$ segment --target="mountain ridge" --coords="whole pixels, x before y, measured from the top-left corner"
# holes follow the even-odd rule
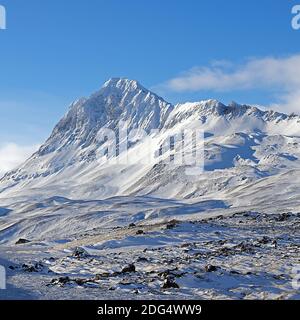
[[[0,197],[28,192],[41,192],[51,196],[99,197],[103,198],[116,195],[154,194],[178,197],[195,197],[225,189],[232,184],[237,187],[239,183],[254,181],[264,176],[273,175],[283,170],[294,169],[300,152],[298,142],[300,135],[300,117],[272,111],[263,111],[254,106],[240,105],[234,102],[228,105],[212,99],[196,102],[173,105],[154,93],[146,89],[137,81],[124,78],[112,78],[104,83],[103,87],[88,98],[82,98],[73,102],[64,116],[54,128],[50,136],[37,152],[18,168],[6,174],[0,181]],[[193,130],[200,127],[204,133],[204,145],[205,171],[198,181],[191,181],[181,173],[184,166],[172,169],[159,165],[141,165],[142,160],[150,154],[148,148],[141,142],[130,144],[129,153],[137,160],[135,164],[124,165],[117,169],[111,165],[107,157],[99,154],[99,149],[109,147],[109,143],[100,137],[106,129],[117,130],[120,122],[126,123],[129,131],[133,129],[143,129],[149,134],[153,129],[157,130],[153,137],[161,144],[170,136],[174,136],[186,128]],[[212,179],[212,185],[198,185],[202,179]]]

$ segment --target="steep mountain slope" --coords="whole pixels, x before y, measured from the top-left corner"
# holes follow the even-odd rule
[[[300,144],[300,118],[272,111],[262,111],[255,107],[233,103],[227,106],[215,100],[181,104],[174,106],[168,103],[133,80],[115,78],[107,81],[100,90],[87,99],[83,98],[73,103],[67,113],[54,129],[50,137],[34,155],[19,168],[6,174],[0,181],[0,198],[22,197],[28,195],[43,198],[57,196],[62,196],[74,199],[102,199],[114,196],[129,195],[152,195],[170,198],[195,198],[204,197],[225,198],[237,188],[253,184],[257,180],[299,168]],[[200,129],[204,134],[204,171],[201,175],[191,176],[185,174],[188,166],[183,163],[176,166],[162,162],[175,153],[171,148],[162,148],[170,138],[180,134],[186,129],[191,130]],[[142,129],[151,136],[144,139],[142,134],[137,133],[128,144],[129,148],[128,155],[118,146],[123,142],[118,132],[120,122],[123,127],[126,122],[129,133],[133,129]],[[104,138],[107,129],[112,129],[116,134],[117,155],[121,162],[116,165],[114,157],[108,154],[108,150],[113,146],[111,141]],[[157,147],[153,150],[149,148],[149,140]],[[188,146],[192,151],[193,144]],[[158,130],[151,133],[154,128]]]
[[[88,167],[92,163],[99,167],[98,163],[99,159],[97,155],[101,147],[105,142],[102,133],[107,128],[117,131],[119,123],[126,122],[128,131],[139,128],[148,132],[152,129],[161,128],[164,124],[173,106],[151,92],[147,90],[135,81],[124,79],[111,79],[104,84],[99,92],[95,93],[88,99],[83,98],[73,103],[70,107],[68,112],[56,126],[53,131],[50,137],[32,157],[23,165],[18,169],[7,174],[2,180],[8,186],[19,184],[25,186],[47,181],[52,178],[58,173],[63,174],[64,170],[73,169],[77,174],[80,166],[80,171]]]

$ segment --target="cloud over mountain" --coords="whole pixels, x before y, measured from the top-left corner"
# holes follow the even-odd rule
[[[36,145],[30,146],[23,146],[13,143],[7,143],[1,146],[0,147],[0,175],[2,175],[6,172],[13,169],[19,165],[23,162],[35,151],[37,147]]]
[[[241,90],[259,90],[263,89],[272,93],[274,98],[274,102],[273,106],[281,106],[282,110],[296,112],[300,112],[300,55],[298,54],[282,58],[270,57],[249,59],[243,63],[237,64],[225,61],[215,62],[208,66],[195,67],[164,83],[160,86],[166,90],[181,92],[201,91],[206,90],[218,92],[227,92]]]

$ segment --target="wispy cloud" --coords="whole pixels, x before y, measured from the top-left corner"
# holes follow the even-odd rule
[[[207,67],[196,67],[168,81],[160,86],[162,89],[180,92],[187,92],[208,90],[218,92],[226,92],[240,90],[265,90],[274,94],[274,106],[282,107],[289,111],[300,111],[300,54],[282,58],[269,57],[257,59],[250,59],[241,64],[235,64],[229,61],[218,61],[213,63]]]
[[[38,147],[37,145],[29,146],[21,146],[14,143],[7,143],[0,146],[0,176],[1,176],[10,170],[14,169],[28,158],[36,151]]]

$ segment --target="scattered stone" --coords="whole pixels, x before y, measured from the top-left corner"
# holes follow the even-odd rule
[[[178,224],[179,222],[178,221],[174,219],[175,220],[171,220],[171,221],[167,223],[166,228],[166,229],[171,230],[169,229],[174,229]]]
[[[144,234],[144,231],[143,230],[139,230],[135,233],[138,235]]]
[[[286,275],[282,274],[278,274],[280,275],[273,275],[273,278],[277,280],[285,280],[286,279]]]
[[[76,278],[74,281],[77,285],[82,286],[88,282],[93,282],[93,281],[85,279],[80,278]]]
[[[181,248],[188,248],[192,246],[192,244],[190,243],[185,243],[181,245]]]
[[[53,279],[52,282],[53,284],[57,284],[64,285],[70,282],[72,280],[67,276],[65,277],[61,277],[57,279]]]
[[[162,264],[171,265],[175,263],[175,260],[171,258],[172,259],[168,259],[164,258],[166,259],[161,260]]]
[[[233,274],[238,275],[241,273],[235,270],[231,270],[230,273]]]
[[[17,245],[29,243],[30,241],[29,240],[20,238],[15,244]]]
[[[130,264],[122,269],[122,273],[127,273],[136,272],[136,269],[134,264]]]
[[[284,213],[280,215],[279,216],[276,220],[280,222],[282,222],[287,220],[293,215],[290,213]]]
[[[266,236],[265,236],[261,239],[257,241],[262,244],[267,244],[273,241],[272,240],[272,239]]]
[[[147,258],[143,257],[140,257],[135,261],[140,262],[148,262],[149,260]]]
[[[248,244],[244,242],[241,242],[240,244],[235,247],[239,249],[240,249],[241,252],[249,253],[250,254],[254,254],[255,252],[252,245]]]
[[[44,267],[44,265],[40,262],[36,263],[34,265],[22,264],[21,269],[25,272],[31,272],[29,273],[35,272],[39,272],[43,271]]]
[[[77,258],[85,258],[89,256],[88,252],[84,249],[80,247],[76,247],[74,251],[73,252],[72,256],[76,257]]]
[[[104,272],[100,274],[96,274],[95,279],[96,280],[101,280],[103,278],[107,278],[111,275],[110,274],[109,272]]]
[[[133,228],[137,226],[135,225],[137,224],[131,223],[129,224],[129,228]]]
[[[167,280],[166,278],[163,284],[162,289],[168,289],[173,288],[178,289],[180,288],[178,284],[174,281],[175,280],[171,278],[167,278]]]
[[[210,265],[205,266],[205,271],[208,272],[213,272],[217,271],[218,267],[217,267],[213,265],[212,265],[208,264]]]

